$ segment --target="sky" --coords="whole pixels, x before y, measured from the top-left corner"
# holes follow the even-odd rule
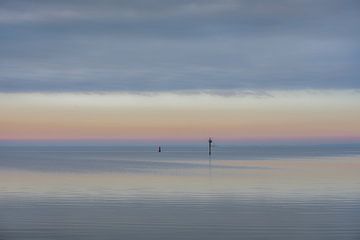
[[[122,140],[175,141],[202,140],[209,136],[226,141],[321,140],[360,141],[360,129],[356,121],[360,115],[360,27],[360,2],[356,0],[236,0],[207,1],[203,0],[181,1],[170,0],[88,1],[75,0],[51,1],[0,0],[0,141],[41,140]]]

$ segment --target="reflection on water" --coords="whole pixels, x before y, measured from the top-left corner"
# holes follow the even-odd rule
[[[0,240],[7,239],[360,239],[360,147],[353,145],[285,147],[217,147],[211,159],[207,156],[206,148],[165,147],[162,153],[157,153],[154,147],[6,147],[0,148]]]

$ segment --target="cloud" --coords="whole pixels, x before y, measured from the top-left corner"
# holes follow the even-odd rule
[[[223,90],[236,89],[245,90],[288,89],[359,88],[360,32],[356,23],[360,21],[360,4],[356,1],[347,0],[289,1],[282,0],[272,1],[237,1],[233,0],[223,1],[71,1],[15,1],[1,1],[0,8],[0,92],[36,91],[122,91]]]

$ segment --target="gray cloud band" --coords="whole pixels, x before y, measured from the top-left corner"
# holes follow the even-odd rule
[[[220,90],[239,89],[287,89],[360,88],[360,70],[358,66],[360,58],[360,31],[358,27],[360,20],[360,1],[321,0],[315,1],[118,1],[18,1],[1,1],[0,10],[0,92],[47,91],[69,92],[74,91],[158,91],[220,89]]]

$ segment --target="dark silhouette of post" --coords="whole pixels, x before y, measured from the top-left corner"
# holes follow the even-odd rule
[[[210,136],[208,140],[209,148],[208,146],[209,154],[210,156],[212,152],[212,142],[213,142]]]
[[[159,154],[162,150],[160,145],[158,148],[158,149]]]

